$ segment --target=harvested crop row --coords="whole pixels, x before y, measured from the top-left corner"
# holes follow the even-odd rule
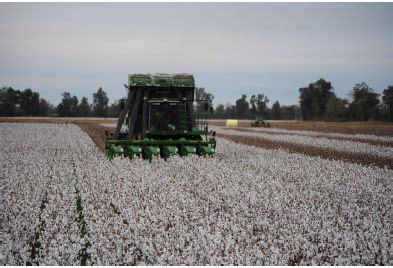
[[[322,137],[311,137],[299,135],[279,134],[274,133],[252,132],[242,132],[230,129],[226,129],[219,127],[212,127],[210,128],[220,134],[233,135],[249,137],[255,137],[268,140],[280,142],[284,142],[298,144],[318,148],[329,149],[337,151],[369,155],[385,158],[391,158],[393,161],[393,148],[384,146],[376,145],[345,140],[335,139],[330,139]]]
[[[393,137],[387,136],[380,136],[359,134],[353,135],[348,134],[332,133],[326,133],[311,131],[304,131],[290,130],[274,128],[238,128],[234,130],[253,132],[273,133],[276,134],[300,135],[312,137],[317,137],[315,138],[322,137],[332,139],[348,140],[349,141],[369,143],[374,145],[378,145],[387,146],[393,147]]]
[[[363,166],[289,153],[283,150],[268,150],[233,143],[219,138],[216,158],[191,157],[187,158],[172,157],[167,161],[159,159],[148,162],[140,159],[132,160],[118,158],[108,162],[88,136],[75,126],[53,126],[62,138],[49,138],[53,134],[29,124],[22,127],[36,139],[36,149],[49,159],[55,156],[47,153],[55,148],[61,148],[65,164],[67,159],[75,165],[73,172],[78,178],[78,186],[88,233],[87,237],[91,243],[88,252],[92,264],[306,264],[393,264],[389,258],[390,203],[389,198],[392,194],[391,178],[393,174],[391,170]],[[11,130],[15,145],[20,144],[25,149],[21,129]],[[72,168],[58,165],[65,176]],[[65,239],[67,247],[71,248],[78,243]],[[8,256],[14,253],[5,251]]]

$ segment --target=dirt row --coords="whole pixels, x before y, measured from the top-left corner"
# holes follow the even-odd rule
[[[77,125],[86,133],[87,133],[101,151],[105,152],[105,142],[106,138],[105,135],[105,131],[108,130],[109,132],[113,132],[115,130],[112,128],[110,128],[99,125],[91,124],[79,123],[75,124]]]
[[[218,136],[238,143],[255,146],[267,149],[276,149],[280,148],[285,149],[292,153],[299,153],[315,157],[320,157],[331,160],[338,159],[364,165],[372,165],[380,167],[388,167],[389,169],[393,169],[393,161],[388,158],[383,158],[370,155],[351,153],[307,146],[285,142],[273,141],[257,137],[247,137],[234,135],[220,134]],[[89,119],[84,121],[78,120],[66,122],[67,123],[74,123],[80,127],[83,131],[89,135],[99,149],[104,152],[105,150],[105,131],[114,132],[113,128],[106,127],[96,124],[99,123],[107,123],[106,120],[93,120]],[[19,123],[65,123],[64,121],[58,122],[60,121],[55,119],[52,121],[48,118],[44,118],[46,119],[38,120],[25,119],[15,120]],[[5,121],[4,118],[0,118],[0,122],[15,122],[15,121],[9,120]],[[370,143],[374,142],[376,144],[387,145],[374,141],[370,142]],[[253,131],[251,130],[239,129],[239,131]],[[110,119],[108,123],[113,123]],[[393,146],[390,143],[389,146]]]
[[[263,128],[257,129],[259,130],[247,128],[225,128],[223,129],[234,130],[241,132],[262,133],[270,134],[272,135],[276,134],[283,135],[291,135],[289,136],[297,135],[317,138],[321,137],[329,139],[338,139],[342,140],[358,142],[371,144],[374,145],[378,145],[390,147],[393,147],[393,141],[380,141],[365,139],[361,139],[354,137],[353,138],[347,137],[338,137],[340,138],[330,136],[326,134],[320,133],[322,134],[300,134],[284,132],[272,132],[266,131],[265,132]]]
[[[381,136],[393,136],[393,123],[371,122],[334,122],[312,121],[270,121],[271,127],[276,128],[291,130],[312,131],[327,133],[357,134],[361,134]],[[225,126],[225,120],[213,120],[208,122],[210,125]],[[251,120],[239,120],[239,127],[250,127]]]
[[[303,145],[296,144],[285,142],[273,141],[257,137],[247,137],[243,136],[222,134],[218,134],[218,137],[224,138],[240,144],[252,145],[263,148],[268,149],[284,149],[292,153],[298,153],[314,157],[319,157],[331,160],[343,160],[348,162],[357,163],[363,165],[369,165],[381,167],[388,167],[389,169],[393,169],[393,161],[388,158],[384,158],[370,155],[350,153],[328,149],[312,147]]]
[[[267,149],[279,149],[279,148],[287,150],[291,153],[298,153],[314,157],[319,157],[331,160],[342,160],[363,165],[369,165],[381,167],[388,167],[389,169],[393,169],[393,162],[390,158],[385,158],[369,155],[350,153],[328,149],[318,148],[285,142],[273,141],[257,137],[247,137],[234,135],[218,134],[218,136],[232,141],[238,143],[255,146]],[[105,150],[105,130],[114,132],[114,129],[99,125],[87,124],[77,124],[82,130],[88,134],[95,143],[98,148],[104,152]]]
[[[335,122],[313,121],[297,121],[293,120],[285,121],[273,121],[269,121],[272,127],[290,130],[314,131],[328,133],[359,134],[364,134],[382,136],[393,136],[393,123],[371,122]],[[48,117],[0,117],[0,122],[15,123],[64,123],[87,124],[113,124],[117,122],[117,118],[70,118]],[[209,125],[225,126],[226,120],[209,120]],[[251,120],[239,120],[239,127],[250,127]]]
[[[61,123],[66,124],[64,123],[72,124],[70,123],[77,124],[112,124],[117,122],[117,119],[112,119],[110,118],[106,119],[84,118],[68,118],[46,117],[0,117],[0,123],[52,123],[56,124],[57,123]]]

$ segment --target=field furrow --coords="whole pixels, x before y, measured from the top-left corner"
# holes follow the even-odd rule
[[[234,128],[234,130],[245,132],[259,132],[271,134],[293,135],[297,135],[317,138],[321,137],[331,139],[336,139],[356,142],[367,143],[374,145],[379,145],[384,146],[393,147],[393,138],[389,136],[380,136],[360,134],[356,134],[350,135],[352,134],[330,133],[325,133],[313,131],[288,130],[284,129],[272,128],[264,128]],[[229,129],[228,127],[224,129]]]
[[[316,137],[299,135],[287,134],[267,133],[259,131],[243,131],[221,128],[223,127],[215,127],[210,128],[219,134],[232,135],[248,137],[255,137],[268,140],[282,142],[304,145],[306,146],[351,153],[363,154],[386,158],[391,158],[393,162],[393,147],[390,147],[378,145],[372,145],[367,143],[357,142],[346,140],[334,139],[322,137]]]

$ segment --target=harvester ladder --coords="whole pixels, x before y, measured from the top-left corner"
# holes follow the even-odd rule
[[[182,130],[188,130],[192,124],[191,117],[190,113],[187,110],[187,102],[185,101],[181,101],[179,104],[179,110],[178,108],[179,114],[179,129]]]
[[[119,136],[120,131],[125,119],[127,113],[135,95],[135,91],[128,88],[128,94],[127,99],[123,108],[123,109],[120,114],[115,132],[114,137],[117,139]]]

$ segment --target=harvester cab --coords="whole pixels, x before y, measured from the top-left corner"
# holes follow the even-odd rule
[[[194,100],[195,84],[193,74],[132,74],[128,76],[127,97],[120,105],[121,109],[115,133],[106,134],[106,143],[107,155],[110,160],[119,154],[130,158],[139,157],[150,160],[155,156],[160,156],[166,159],[172,155],[178,154],[182,156],[193,154],[204,156],[210,156],[214,154],[216,143],[214,133],[209,132],[207,119],[208,112],[211,108],[207,100]],[[199,104],[194,108],[194,103]],[[202,110],[202,112],[196,112],[196,107],[198,111]]]

